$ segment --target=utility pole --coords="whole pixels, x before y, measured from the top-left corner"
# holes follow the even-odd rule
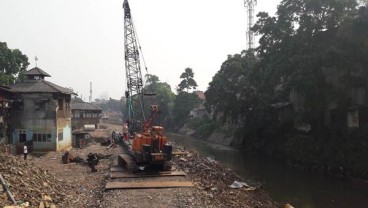
[[[90,82],[90,91],[89,102],[92,103],[92,82]]]
[[[254,22],[254,8],[257,3],[257,0],[244,0],[244,6],[246,7],[247,11],[247,23],[246,42],[246,48],[247,50],[252,49],[254,48],[254,44],[255,40],[253,31],[251,31],[252,26],[253,28]]]

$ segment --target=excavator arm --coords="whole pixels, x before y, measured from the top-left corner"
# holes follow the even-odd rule
[[[151,113],[147,120],[143,123],[143,132],[147,132],[147,131],[152,125],[152,124],[160,114],[161,112],[158,105],[151,105]]]

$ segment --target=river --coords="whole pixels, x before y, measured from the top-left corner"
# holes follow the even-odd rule
[[[347,208],[351,207],[358,208],[364,208],[368,207],[368,184],[356,184],[323,175],[319,173],[314,173],[290,166],[285,163],[278,161],[268,157],[262,156],[252,153],[245,153],[239,150],[226,146],[211,143],[185,136],[174,134],[170,134],[170,141],[196,151],[205,157],[209,157],[218,161],[225,167],[231,169],[248,182],[260,182],[263,188],[276,202],[289,203],[298,208]]]

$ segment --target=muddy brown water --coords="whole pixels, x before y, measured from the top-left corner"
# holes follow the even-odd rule
[[[218,161],[225,167],[233,170],[247,182],[254,183],[261,183],[263,187],[275,201],[283,203],[289,203],[298,208],[347,208],[351,207],[358,208],[364,208],[368,207],[368,183],[362,183],[357,184],[325,176],[319,173],[314,173],[290,166],[284,163],[271,158],[252,153],[248,153],[225,146],[211,143],[185,136],[174,134],[169,134],[170,140],[179,145],[185,146],[189,149],[199,152],[202,156],[209,157]]]

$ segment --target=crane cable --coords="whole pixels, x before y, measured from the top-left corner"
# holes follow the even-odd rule
[[[142,49],[141,48],[140,42],[139,40],[138,33],[132,18],[131,19],[131,20],[133,24],[132,24],[134,28],[135,32],[136,39],[138,44],[139,50],[142,57],[144,67],[147,73],[148,73],[148,71],[145,60]]]
[[[136,38],[140,53],[142,58],[143,64],[147,74],[148,74],[148,70],[145,60],[143,52],[141,48],[140,42],[139,39],[137,30],[135,26],[134,20],[133,19],[131,14],[131,21],[133,26],[133,30],[134,28]],[[147,84],[145,79],[142,80],[143,84],[143,88],[147,87],[146,86],[146,84]],[[151,93],[154,94],[156,93]]]

